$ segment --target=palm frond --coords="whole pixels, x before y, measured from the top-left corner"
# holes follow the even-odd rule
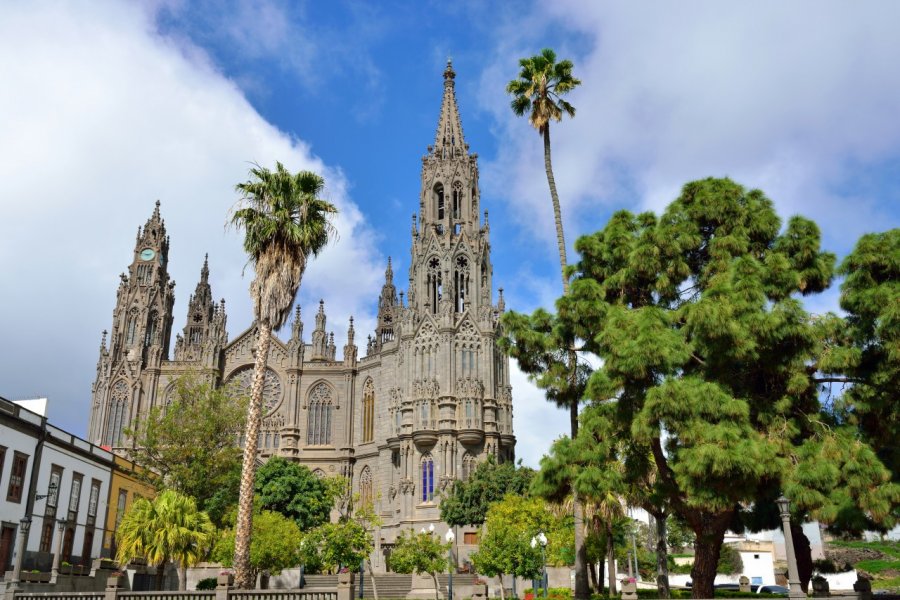
[[[316,256],[337,235],[330,218],[337,213],[336,207],[320,197],[324,187],[324,179],[316,173],[304,170],[292,175],[281,162],[276,162],[275,169],[271,170],[256,165],[250,170],[251,180],[236,185],[236,191],[240,192],[243,206],[233,212],[230,224],[245,231],[244,248],[256,272],[250,291],[254,304],[254,315],[257,321],[268,323],[277,331],[287,320],[302,279],[309,256]]]

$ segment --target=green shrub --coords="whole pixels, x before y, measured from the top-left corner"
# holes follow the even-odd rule
[[[716,572],[720,574],[731,575],[743,572],[743,563],[739,552],[734,545],[724,543],[721,547],[719,559],[717,566]]]
[[[204,578],[198,581],[196,588],[196,590],[215,590],[217,586],[217,577],[209,577],[208,578]]]

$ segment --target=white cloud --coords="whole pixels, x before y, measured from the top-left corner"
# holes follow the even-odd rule
[[[536,387],[519,368],[515,360],[511,360],[510,381],[513,388],[514,400],[514,428],[517,439],[516,450],[516,459],[533,468],[538,468],[541,457],[548,453],[550,447],[554,440],[563,435],[568,435],[570,431],[569,414],[568,410],[558,408],[547,400],[543,392]]]
[[[552,128],[555,170],[571,244],[583,231],[585,216],[618,208],[660,210],[674,198],[684,182],[707,176],[729,176],[748,186],[766,190],[784,216],[800,212],[817,220],[834,248],[844,253],[863,232],[897,225],[900,216],[887,200],[849,193],[859,169],[900,158],[900,124],[895,115],[900,102],[900,80],[894,74],[900,54],[900,42],[893,24],[900,20],[900,5],[894,2],[851,4],[836,2],[677,3],[586,3],[570,0],[537,6],[548,13],[543,21],[524,16],[522,27],[503,27],[504,32],[518,32],[518,37],[499,42],[495,60],[483,75],[484,103],[495,113],[500,152],[496,162],[485,167],[485,180],[495,194],[535,209],[516,211],[551,250],[554,239],[539,137],[507,109],[501,92],[518,58],[535,53],[553,31],[584,43],[558,48],[558,56],[572,58],[583,85],[570,95],[578,115]]]
[[[110,326],[118,275],[130,262],[136,228],[147,220],[157,198],[171,238],[170,273],[177,282],[174,329],[183,328],[187,298],[197,282],[204,253],[209,252],[213,295],[226,298],[232,337],[250,324],[250,308],[240,234],[224,230],[228,212],[236,200],[234,184],[247,178],[251,161],[270,167],[279,159],[292,169],[310,169],[322,173],[327,181],[326,196],[342,210],[336,222],[341,238],[308,267],[301,291],[307,322],[313,318],[316,300],[323,296],[338,345],[343,345],[349,315],[357,316],[356,330],[363,333],[374,328],[372,300],[380,288],[384,261],[375,248],[373,236],[352,199],[340,168],[322,163],[303,141],[291,138],[260,118],[235,85],[215,70],[200,50],[158,36],[150,15],[127,3],[6,3],[0,9],[0,135],[0,178],[4,183],[0,224],[0,274],[4,283],[0,321],[3,343],[0,353],[0,393],[12,396],[50,395],[50,418],[77,433],[86,427],[90,388],[101,330]]]

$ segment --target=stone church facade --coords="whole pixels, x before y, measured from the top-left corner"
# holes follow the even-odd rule
[[[373,503],[384,523],[375,542],[389,546],[401,529],[435,526],[440,534],[447,527],[439,522],[439,495],[452,480],[467,477],[477,463],[491,454],[501,461],[514,460],[513,411],[508,359],[497,346],[499,316],[504,310],[502,287],[494,304],[488,211],[481,215],[477,157],[465,143],[454,90],[455,73],[448,62],[435,141],[422,160],[418,215],[413,214],[411,257],[407,294],[397,291],[389,259],[378,304],[377,328],[366,344],[361,358],[351,317],[340,360],[333,332],[328,332],[325,305],[320,301],[309,341],[305,339],[298,305],[288,341],[273,337],[264,390],[265,410],[258,449],[261,460],[277,455],[299,461],[321,476],[341,474],[351,479],[354,492]],[[158,203],[151,217],[139,231],[128,273],[121,275],[109,340],[105,331],[93,387],[89,439],[126,455],[129,442],[122,432],[154,406],[165,405],[172,397],[175,379],[187,372],[204,373],[218,383],[249,387],[256,336],[254,326],[229,341],[224,300],[214,302],[206,260],[190,300],[186,320],[170,354],[175,284],[168,276],[169,241]]]

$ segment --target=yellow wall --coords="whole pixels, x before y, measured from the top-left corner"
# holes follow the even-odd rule
[[[126,495],[123,515],[129,510],[135,500],[139,497],[150,499],[156,495],[155,489],[145,482],[138,479],[134,473],[147,472],[143,468],[128,460],[115,455],[107,504],[106,531],[103,542],[102,556],[114,558],[112,554],[114,544],[113,542],[117,523],[121,518],[118,513],[120,492],[125,491]]]

